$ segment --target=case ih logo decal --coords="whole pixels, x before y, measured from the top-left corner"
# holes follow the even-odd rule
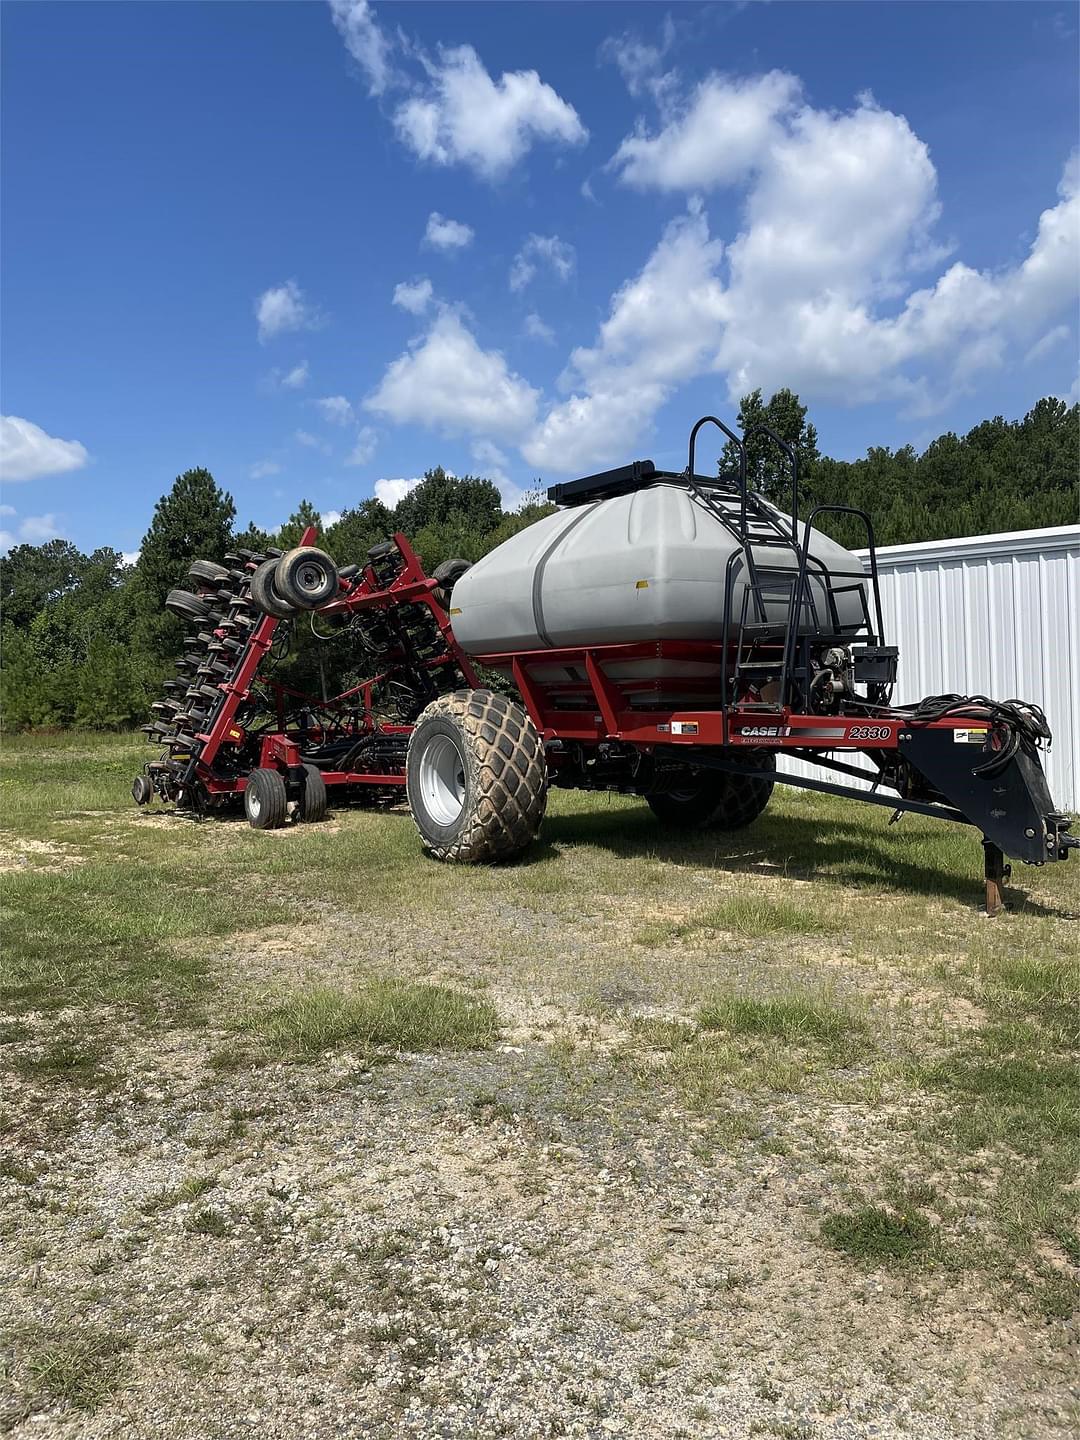
[[[780,738],[792,735],[792,730],[790,726],[755,726],[749,727],[743,726],[738,733],[743,737],[762,738]]]

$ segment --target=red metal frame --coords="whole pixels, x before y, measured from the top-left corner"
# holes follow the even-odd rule
[[[318,615],[344,615],[370,609],[388,609],[408,603],[429,607],[446,645],[446,654],[422,662],[428,669],[456,663],[470,689],[480,684],[474,666],[455,640],[449,618],[433,595],[438,582],[427,576],[408,539],[399,532],[393,537],[404,563],[392,584],[383,588],[369,563],[357,576],[339,581],[339,594],[318,608]],[[196,737],[202,744],[194,773],[211,796],[243,793],[247,776],[229,778],[214,774],[213,764],[223,745],[243,743],[245,732],[236,723],[237,708],[250,697],[251,688],[269,651],[280,620],[265,614],[257,623],[234,677],[219,686],[227,698],[208,730]],[[259,766],[289,770],[302,764],[301,748],[295,735],[285,731],[285,696],[322,711],[341,709],[355,696],[361,696],[361,721],[354,731],[357,739],[366,734],[410,735],[412,726],[376,722],[373,705],[374,690],[385,676],[376,674],[330,700],[320,700],[279,682],[270,682],[277,699],[280,730],[261,738]],[[324,770],[321,775],[326,785],[369,785],[399,787],[405,784],[405,774]],[[313,545],[319,532],[311,525],[301,535],[300,545]]]
[[[593,743],[619,741],[645,748],[658,745],[692,748],[698,746],[838,751],[897,750],[899,733],[914,726],[907,715],[861,716],[801,714],[788,707],[771,707],[749,698],[727,708],[719,701],[710,708],[645,706],[649,689],[660,695],[665,688],[716,694],[720,682],[711,678],[675,676],[657,680],[613,679],[606,671],[610,665],[645,660],[686,660],[720,665],[724,647],[719,641],[657,641],[638,644],[610,645],[484,654],[477,663],[510,674],[542,739]],[[978,728],[978,722],[949,717],[919,724],[927,728]],[[561,666],[584,679],[540,679],[533,671],[540,667]],[[560,707],[559,700],[570,695],[591,703],[578,708]],[[630,705],[630,693],[639,698],[638,705]]]

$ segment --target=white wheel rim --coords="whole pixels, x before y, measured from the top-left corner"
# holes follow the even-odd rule
[[[261,811],[261,803],[257,795],[249,785],[247,793],[247,803],[249,816],[255,819],[259,818]]]
[[[430,817],[440,826],[450,826],[460,818],[464,807],[465,795],[464,763],[456,746],[448,736],[437,735],[425,746],[419,766],[419,785],[422,802]]]

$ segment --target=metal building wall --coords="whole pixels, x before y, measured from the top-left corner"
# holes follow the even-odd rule
[[[889,547],[877,551],[887,643],[900,646],[899,682],[893,697],[899,703],[915,702],[928,695],[951,692],[1033,700],[1045,709],[1055,740],[1044,762],[1055,803],[1067,810],[1080,812],[1080,525]],[[820,772],[796,762],[783,762],[781,767],[819,776]]]

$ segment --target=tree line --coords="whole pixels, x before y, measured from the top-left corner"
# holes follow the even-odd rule
[[[221,559],[230,550],[290,549],[319,514],[306,499],[275,534],[236,526],[235,504],[205,468],[185,471],[158,502],[134,566],[109,546],[85,554],[67,539],[14,547],[0,565],[0,714],[5,729],[44,727],[125,728],[142,722],[182,643],[184,625],[163,608],[168,590],[183,583],[191,558]],[[1077,519],[1080,407],[1042,398],[1022,420],[989,419],[962,436],[946,432],[921,451],[875,447],[853,463],[820,455],[815,428],[796,394],[782,389],[765,402],[759,390],[742,399],[739,429],[765,423],[793,447],[799,461],[799,514],[823,503],[865,508],[872,516],[879,545],[1072,523]],[[362,559],[371,546],[398,529],[410,537],[429,571],[452,555],[474,560],[551,510],[538,489],[514,512],[505,512],[497,486],[482,476],[454,476],[437,466],[392,509],[372,498],[344,511],[319,541],[342,564]],[[328,671],[336,680],[348,658],[347,644],[319,642],[298,624],[291,665],[291,682],[318,690]],[[759,435],[746,447],[749,483],[787,509],[792,492],[790,467],[781,449]],[[849,516],[825,514],[820,527],[850,547],[865,544],[865,530]],[[720,459],[720,472],[732,470],[737,454],[729,444]]]

